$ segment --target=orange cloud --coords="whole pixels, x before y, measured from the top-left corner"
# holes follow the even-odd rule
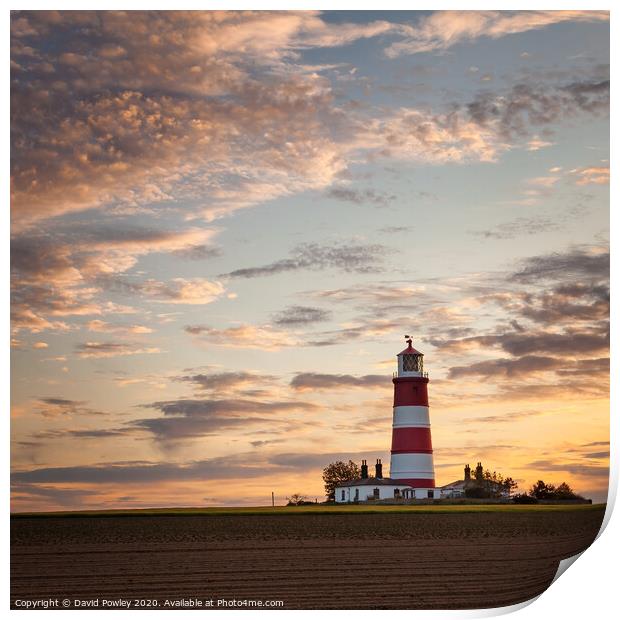
[[[576,185],[582,185],[580,186],[593,184],[600,185],[609,184],[610,174],[609,166],[601,166],[597,167],[590,167],[578,169],[573,172],[577,175]]]

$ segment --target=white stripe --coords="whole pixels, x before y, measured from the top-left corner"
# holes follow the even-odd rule
[[[425,453],[400,453],[391,455],[390,478],[425,478],[434,479],[434,468],[433,455]]]
[[[429,406],[398,406],[393,408],[393,428],[408,427],[430,427]]]

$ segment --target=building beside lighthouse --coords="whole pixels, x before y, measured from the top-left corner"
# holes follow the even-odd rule
[[[424,370],[422,353],[414,348],[411,338],[407,337],[407,348],[397,354],[397,369],[393,377],[394,393],[390,477],[383,478],[381,459],[377,460],[374,477],[369,477],[366,461],[362,461],[361,478],[340,483],[335,489],[335,499],[338,503],[358,501],[424,499],[440,499],[442,490],[436,487],[435,480],[428,395],[428,374]]]

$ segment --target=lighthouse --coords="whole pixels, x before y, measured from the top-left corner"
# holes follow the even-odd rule
[[[412,339],[406,336],[407,347],[397,355],[398,371],[393,375],[394,398],[391,455],[390,478],[407,485],[418,491],[414,496],[419,497],[423,494],[429,497],[434,497],[435,480],[428,397],[428,375],[423,368],[423,354],[413,347]]]

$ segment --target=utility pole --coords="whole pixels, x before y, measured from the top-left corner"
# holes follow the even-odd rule
[[[272,500],[272,507],[275,507],[275,502],[274,493],[273,490],[271,494]]]

